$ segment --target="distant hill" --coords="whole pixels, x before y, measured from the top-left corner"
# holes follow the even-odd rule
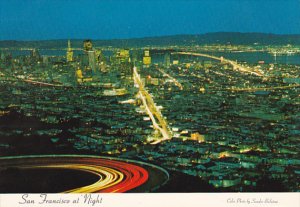
[[[93,40],[94,46],[98,47],[102,46],[123,47],[132,47],[155,46],[186,45],[220,44],[247,45],[259,44],[260,45],[285,45],[289,44],[296,45],[300,45],[300,35],[280,35],[276,34],[254,33],[223,32],[219,32],[215,33],[210,33],[195,35],[177,35],[157,37],[147,37],[143,38],[123,39],[101,40]],[[5,41],[0,41],[0,48],[18,48],[22,47],[39,48],[66,48],[67,44],[67,40],[53,40],[31,41],[18,41],[9,40]],[[76,40],[72,40],[72,47],[81,48],[83,40],[79,39],[74,39]]]

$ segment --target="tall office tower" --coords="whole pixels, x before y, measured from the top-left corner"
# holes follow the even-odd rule
[[[78,67],[76,71],[76,75],[78,79],[82,79],[83,77],[82,70]]]
[[[95,49],[96,61],[96,62],[100,64],[100,63],[104,61],[104,58],[101,50],[97,49],[96,51]]]
[[[32,51],[31,49],[31,54],[30,55],[31,61],[36,62],[40,60],[40,55],[37,49],[33,49]]]
[[[166,53],[164,57],[164,66],[167,68],[171,67],[170,66],[171,60],[170,53]]]
[[[69,39],[68,42],[68,47],[66,55],[67,59],[67,62],[69,62],[73,61],[73,51],[71,47],[71,43]]]
[[[37,49],[33,49],[32,51],[31,49],[31,55],[30,53],[31,57],[35,58],[39,58],[40,54],[39,56],[39,53]]]
[[[92,50],[92,44],[91,40],[84,40],[84,44],[83,48],[84,46],[84,51],[88,51]]]
[[[83,65],[84,66],[92,70],[92,73],[95,74],[97,72],[96,67],[96,56],[95,52],[92,47],[92,43],[91,40],[85,40],[83,45],[84,53],[82,61]]]
[[[151,63],[151,58],[149,50],[145,50],[144,52],[143,63],[144,65],[149,66]]]
[[[89,52],[88,50],[88,56],[89,66],[91,69],[93,74],[96,74],[97,70],[96,69],[96,57],[95,52],[94,50],[90,50]]]
[[[130,53],[129,49],[121,49],[119,54],[120,62],[122,63],[126,63],[130,62]]]
[[[100,71],[104,71],[102,72],[106,71],[106,60],[102,51],[103,50],[98,49],[96,51],[95,49],[96,61],[99,66]]]

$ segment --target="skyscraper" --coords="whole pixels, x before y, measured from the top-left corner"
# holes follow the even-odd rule
[[[66,55],[67,59],[66,57],[67,61],[68,62],[74,61],[73,60],[73,51],[71,47],[71,43],[69,39],[68,42],[68,47]]]
[[[88,51],[92,50],[92,44],[91,40],[84,40],[84,46],[83,44],[84,50],[84,51]]]
[[[130,53],[129,49],[121,49],[119,55],[120,61],[121,63],[126,62],[130,62]]]
[[[104,62],[104,57],[102,51],[98,49],[99,50],[95,50],[96,60],[97,63],[101,63]]]
[[[164,57],[164,66],[167,68],[171,67],[170,66],[171,60],[170,53],[166,53]]]
[[[96,64],[96,56],[95,52],[92,47],[92,43],[91,40],[85,40],[83,45],[84,53],[82,61],[83,61],[83,66],[88,67],[92,72],[94,75],[97,71]]]
[[[94,75],[97,71],[96,70],[96,57],[95,52],[94,50],[90,50],[89,52],[88,50],[88,56],[89,66],[91,69]]]
[[[151,60],[150,51],[149,50],[145,50],[144,52],[143,63],[144,65],[149,66],[151,64]]]
[[[41,56],[40,55],[38,50],[37,49],[33,49],[32,51],[31,49],[31,54],[30,55],[31,61],[36,62],[38,62],[39,61]]]

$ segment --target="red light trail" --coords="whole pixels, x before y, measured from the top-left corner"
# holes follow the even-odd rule
[[[147,182],[149,175],[147,171],[142,167],[137,165],[131,161],[127,162],[123,160],[112,159],[100,157],[90,156],[24,156],[0,158],[6,166],[22,168],[54,168],[78,170],[88,172],[96,175],[100,178],[96,182],[86,186],[80,187],[63,192],[66,193],[78,193],[115,192],[121,193],[122,192],[126,192],[135,188],[142,185]]]

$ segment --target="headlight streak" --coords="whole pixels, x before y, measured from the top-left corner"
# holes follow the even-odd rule
[[[81,156],[76,157],[68,156],[65,157],[61,156],[56,157],[48,156],[37,156],[37,159],[33,156],[27,157],[23,157],[0,158],[1,159],[18,161],[8,165],[13,166],[21,168],[40,168],[65,169],[78,170],[88,172],[96,175],[100,178],[96,182],[89,185],[80,187],[62,192],[63,193],[85,193],[106,192],[110,192],[119,193],[128,191],[142,185],[148,180],[149,176],[147,171],[143,167],[138,166],[131,162],[130,163],[123,161],[102,158]]]

